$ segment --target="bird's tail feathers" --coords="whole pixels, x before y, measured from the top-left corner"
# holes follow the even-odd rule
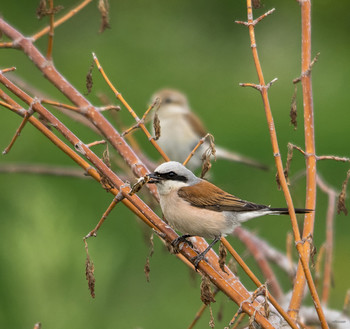
[[[276,214],[289,214],[288,208],[270,208],[270,210],[274,212]],[[312,212],[313,210],[311,209],[295,208],[295,213],[298,214],[303,214]],[[272,212],[271,214],[273,214]]]
[[[219,158],[225,159],[244,164],[264,170],[268,170],[269,168],[268,166],[259,162],[258,161],[238,153],[231,151],[225,149],[220,147],[216,147],[216,157]]]

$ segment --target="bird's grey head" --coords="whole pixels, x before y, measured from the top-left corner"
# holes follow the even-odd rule
[[[188,169],[180,163],[174,161],[170,161],[162,164],[156,168],[154,172],[148,175],[150,179],[149,183],[153,183],[157,184],[159,194],[166,194],[170,193],[173,189],[178,189],[185,186],[190,186],[195,184],[201,181],[201,179],[197,177]]]
[[[152,97],[152,103],[156,101],[157,97],[160,101],[160,107],[158,111],[166,110],[168,112],[171,110],[175,111],[174,107],[176,107],[176,112],[180,111],[180,109],[185,112],[187,112],[189,108],[188,102],[186,96],[182,93],[176,90],[172,89],[162,89],[155,93]]]

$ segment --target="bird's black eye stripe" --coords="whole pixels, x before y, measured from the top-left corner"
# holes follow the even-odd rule
[[[179,175],[172,171],[164,173],[156,173],[157,176],[163,178],[163,179],[172,180],[178,181],[187,182],[187,178],[184,176]]]

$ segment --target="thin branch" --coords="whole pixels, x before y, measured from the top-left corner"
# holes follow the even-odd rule
[[[252,53],[259,81],[260,91],[263,100],[271,141],[273,152],[278,173],[279,180],[287,203],[292,225],[296,246],[300,256],[301,263],[298,277],[305,274],[310,291],[323,328],[328,328],[320,303],[319,299],[308,264],[310,251],[310,247],[309,243],[300,243],[301,239],[300,233],[292,199],[284,173],[281,157],[279,149],[276,131],[267,92],[267,88],[262,87],[266,86],[257,50],[255,35],[252,6],[251,0],[247,0],[247,8],[248,24]],[[306,144],[310,152],[314,154],[314,147],[313,140],[314,136],[313,129],[313,122],[312,99],[309,99],[309,110],[305,109],[305,120],[306,134],[310,135],[309,140]],[[314,177],[310,174],[307,181],[310,190],[307,197],[306,204],[306,209],[315,209],[315,169]],[[307,231],[307,236],[313,232],[314,211],[305,215],[306,230],[304,230],[303,235]],[[316,168],[316,164],[315,157],[309,157],[307,161],[309,173]],[[296,279],[297,293],[298,297],[302,297],[299,285],[303,287]],[[298,310],[298,304],[293,307],[292,319],[296,319],[296,314],[294,310]],[[304,14],[310,14],[304,5]],[[310,92],[304,95],[311,96]],[[303,77],[303,79],[307,79],[311,77]],[[308,129],[312,126],[312,130]],[[311,84],[308,86],[311,88]]]
[[[267,260],[264,252],[261,247],[261,243],[255,243],[253,238],[253,234],[245,230],[240,227],[237,227],[234,232],[234,235],[238,237],[246,246],[249,251],[253,256],[262,272],[273,294],[277,300],[281,299],[283,296],[283,292],[281,287],[276,277]]]
[[[81,169],[73,167],[66,167],[50,166],[39,164],[0,164],[0,173],[21,173],[30,174],[43,175],[62,176],[82,178],[89,178],[89,176],[84,175]]]
[[[100,181],[105,177],[111,185],[111,189],[107,190],[115,195],[122,191],[124,198],[122,202],[128,206],[137,216],[150,226],[161,233],[169,243],[179,236],[165,223],[145,204],[136,195],[130,196],[127,188],[121,189],[124,184],[122,180],[113,172],[82,142],[75,136],[59,121],[39,103],[35,103],[32,108],[41,115],[48,121],[66,138],[74,145],[75,150],[80,153],[90,161],[103,176],[102,178],[96,170],[78,156],[75,151],[68,147],[60,140],[46,127],[32,115],[29,120],[67,154],[74,158],[79,165],[84,166],[89,174]],[[199,269],[208,276],[217,287],[224,292],[239,305],[242,305],[242,310],[250,315],[255,314],[255,321],[261,325],[263,329],[272,329],[273,327],[267,319],[262,315],[256,312],[258,306],[258,302],[244,302],[249,300],[250,296],[249,292],[244,288],[231,271],[227,268],[224,274],[218,266],[218,258],[212,250],[208,253],[208,260],[210,259],[211,265],[204,261],[199,263]],[[30,104],[33,100],[17,88],[4,76],[0,74],[0,81],[9,89],[26,102]],[[188,259],[192,259],[196,254],[192,248],[184,244],[181,249],[181,255],[177,256],[187,264],[189,264]],[[207,245],[202,238],[197,240],[196,247],[203,248]],[[7,96],[0,90],[0,94],[7,103],[13,105]],[[23,116],[23,112],[20,107],[17,113]]]
[[[326,221],[326,233],[325,252],[324,271],[323,275],[322,292],[322,304],[327,305],[329,297],[331,285],[332,275],[333,253],[334,229],[334,222],[336,202],[336,198],[338,193],[332,187],[325,183],[323,179],[317,174],[317,183],[321,190],[328,195],[328,205]]]
[[[264,286],[263,285],[250,269],[239,255],[228,242],[225,238],[221,238],[221,241],[229,252],[234,258],[237,262],[258,288],[262,286]],[[293,329],[298,329],[297,325],[283,309],[269,292],[267,292],[267,296],[270,302]]]
[[[17,139],[20,135],[23,129],[28,121],[29,117],[33,114],[33,112],[30,107],[30,109],[27,111],[26,111],[23,119],[20,125],[16,131],[10,143],[4,150],[2,153],[4,155],[8,153],[10,153],[9,152]]]
[[[197,144],[190,153],[183,163],[184,166],[188,165],[187,164],[194,155],[197,150],[205,141],[208,136],[210,136],[210,135],[208,132],[206,135],[199,140]]]
[[[90,237],[95,237],[97,236],[97,232],[103,223],[110,213],[118,203],[124,199],[123,193],[119,192],[112,201],[108,208],[107,209],[102,216],[95,228],[88,233],[84,238],[84,239],[88,239]]]
[[[54,32],[54,2],[53,0],[49,0],[49,8],[50,24],[50,28],[49,33],[47,53],[46,58],[51,61],[52,59],[53,44]]]
[[[151,135],[144,124],[138,117],[134,111],[119,92],[117,90],[111,82],[107,76],[99,62],[99,61],[95,54],[93,52],[93,58],[98,68],[98,69],[108,85],[114,93],[115,95],[122,103],[133,117],[139,126],[145,134],[151,143],[156,149],[158,151],[165,161],[170,161],[170,160]]]

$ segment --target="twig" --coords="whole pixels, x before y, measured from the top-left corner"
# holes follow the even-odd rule
[[[62,24],[75,15],[93,0],[86,0],[71,10],[61,18],[54,22],[53,27],[55,28]],[[50,32],[50,25],[49,25],[30,37],[33,41],[34,42],[46,34]],[[17,47],[17,43],[13,42],[6,42],[0,43],[0,48],[10,48],[14,47],[15,48]]]
[[[104,140],[100,140],[102,141],[97,141],[87,144],[87,147],[91,148],[92,147],[97,145],[106,144],[106,141]]]
[[[313,300],[323,328],[328,328],[320,303],[319,299],[308,264],[310,251],[310,247],[309,243],[299,243],[301,239],[292,199],[284,173],[281,157],[279,149],[276,131],[267,92],[268,87],[265,83],[263,74],[257,51],[254,28],[256,23],[253,20],[252,4],[251,0],[247,0],[247,12],[248,20],[247,24],[249,31],[252,53],[259,80],[259,85],[254,86],[260,91],[263,101],[270,134],[271,142],[279,179],[287,203],[292,225],[296,246],[300,256],[301,266],[299,266],[299,275],[297,272],[297,279],[305,274]],[[311,86],[311,79],[310,84],[305,93],[305,97],[309,97],[308,101],[304,100],[307,104],[304,114],[306,131],[304,135],[309,136],[306,145],[309,154],[315,154],[314,149],[313,114],[312,109]],[[316,163],[315,156],[309,156],[307,160],[309,174],[307,179],[308,193],[306,201],[306,209],[315,209],[315,185]],[[311,212],[305,215],[305,227],[303,234],[308,233],[307,236],[313,232],[314,212]],[[303,1],[304,13],[304,21],[307,20],[310,13],[310,8],[305,7],[305,3],[311,4],[307,1]],[[296,280],[295,286],[297,287],[296,294],[301,301],[302,294],[300,288],[302,285]],[[301,306],[295,305],[290,309],[297,310]],[[305,61],[305,56],[303,56],[303,66],[311,61]],[[296,313],[294,310],[291,318],[296,319]],[[303,36],[310,37],[309,33],[304,31]],[[302,79],[309,79],[311,76],[306,76]],[[303,70],[305,72],[309,65]],[[304,52],[306,47],[303,47]]]
[[[33,112],[30,107],[28,110],[29,111],[26,111],[23,119],[20,125],[16,131],[10,143],[4,150],[2,153],[4,155],[8,153],[11,149],[17,139],[20,135],[24,127],[28,121],[29,117],[33,114]]]
[[[54,34],[54,2],[53,0],[49,0],[49,8],[50,24],[50,28],[49,33],[47,53],[46,58],[51,61],[52,59],[53,42]]]
[[[235,237],[236,236],[245,244],[249,251],[253,256],[262,272],[272,291],[274,296],[278,300],[283,297],[283,292],[281,287],[277,279],[266,258],[265,254],[262,249],[260,243],[254,243],[253,236],[251,233],[245,230],[240,227],[237,227],[234,232]]]
[[[97,232],[103,223],[110,213],[118,203],[124,199],[123,193],[119,192],[112,201],[108,208],[107,209],[102,216],[100,220],[94,229],[87,234],[84,238],[85,239],[87,239],[92,236],[95,237],[97,236]]]
[[[225,238],[221,238],[221,241],[229,252],[234,258],[237,262],[258,288],[262,286],[263,285],[254,274],[239,255],[228,242]],[[283,309],[271,294],[267,292],[267,295],[270,302],[293,329],[298,329],[297,325]]]
[[[334,228],[335,207],[336,205],[336,198],[338,193],[335,189],[330,186],[317,174],[317,183],[320,189],[328,195],[328,205],[326,221],[326,233],[325,252],[324,271],[323,275],[322,292],[322,304],[326,306],[329,298],[332,276],[333,252]]]
[[[208,136],[210,136],[210,135],[208,132],[206,135],[199,140],[197,144],[190,153],[183,163],[184,166],[188,165],[187,164],[194,155],[197,150],[205,141]]]
[[[63,176],[72,177],[85,178],[85,179],[90,177],[83,174],[81,168],[69,168],[53,166],[49,166],[38,164],[0,164],[0,173],[16,173],[37,174],[42,175]]]
[[[107,76],[99,62],[99,61],[95,54],[93,52],[93,58],[98,68],[98,69],[108,85],[114,93],[117,98],[119,99],[136,121],[139,126],[145,134],[151,143],[156,149],[158,151],[165,161],[170,161],[170,160],[151,135],[144,124],[138,117],[134,111],[119,92],[117,90],[113,85]]]
[[[224,278],[221,270],[216,266],[218,259],[214,252],[208,254],[208,259],[213,259],[213,267],[203,261],[198,265],[200,270],[213,280],[216,286],[224,292],[239,305],[243,303],[243,310],[250,315],[256,313],[255,320],[265,329],[271,329],[273,328],[267,319],[261,315],[255,312],[255,307],[259,307],[257,303],[249,304],[242,302],[249,298],[250,294],[234,276],[228,268]],[[114,173],[88,148],[60,122],[40,104],[36,103],[32,108],[38,112],[69,140],[76,150],[89,160],[108,180],[112,185],[108,191],[116,195],[120,192],[118,190],[123,185],[123,181]],[[127,189],[122,191],[125,198],[121,201],[140,218],[150,226],[163,234],[168,244],[179,236],[167,225],[145,204],[135,195],[131,196],[127,194]],[[98,172],[82,159],[70,148],[63,143],[46,127],[38,120],[31,115],[29,121],[39,129],[68,155],[72,157],[79,165],[83,166],[90,175],[99,181],[103,178],[98,173]],[[33,102],[30,98],[13,85],[10,81],[0,74],[0,82],[3,82],[12,91],[26,102]],[[181,249],[181,254],[177,256],[187,264],[189,264],[188,259],[193,258],[196,254],[189,246],[185,245]],[[8,103],[12,105],[16,103],[0,90],[0,96]],[[25,114],[17,104],[18,111],[16,113],[23,116]],[[200,239],[196,245],[201,246],[203,239]]]

